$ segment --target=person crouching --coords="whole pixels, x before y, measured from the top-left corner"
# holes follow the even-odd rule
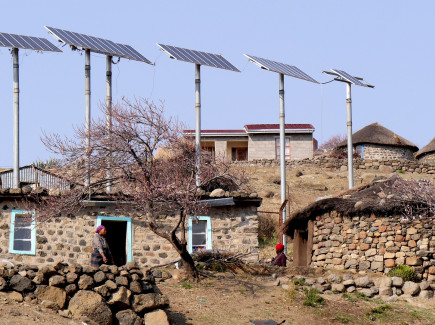
[[[286,262],[287,258],[283,251],[284,251],[284,245],[280,243],[275,246],[277,255],[275,256],[277,257],[273,258],[271,264],[274,266],[286,267]]]

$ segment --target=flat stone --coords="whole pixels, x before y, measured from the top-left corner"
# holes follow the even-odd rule
[[[149,313],[145,314],[144,320],[145,322],[145,324],[162,325],[168,325],[170,324],[166,314],[164,311],[159,309]]]
[[[389,288],[391,287],[393,282],[391,278],[389,277],[383,277],[380,279],[380,283],[379,287],[385,287]]]
[[[391,296],[393,295],[393,291],[391,287],[380,287],[379,290],[379,295],[382,296]]]
[[[135,295],[133,298],[132,309],[137,313],[141,313],[148,310],[153,310],[159,308],[166,307],[169,303],[169,301],[167,297],[161,294],[155,293],[147,293],[149,294],[145,294]]]
[[[355,285],[355,281],[352,279],[347,280],[343,281],[343,285],[348,286]]]
[[[341,283],[333,283],[331,286],[331,290],[334,292],[343,293],[345,290],[345,286]]]
[[[392,280],[392,285],[395,287],[402,287],[404,283],[404,282],[403,278],[399,277],[393,277],[391,278]]]

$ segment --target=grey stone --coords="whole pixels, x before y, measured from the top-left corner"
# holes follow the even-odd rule
[[[105,283],[106,287],[108,287],[111,291],[112,289],[112,291],[117,289],[118,285],[117,287],[116,283],[111,280],[107,280]]]
[[[382,296],[391,296],[393,295],[393,291],[391,287],[382,287],[382,285],[379,289],[379,295]]]
[[[50,277],[49,281],[49,285],[58,287],[64,285],[66,281],[64,276],[59,275],[55,275],[51,277]]]
[[[364,288],[369,287],[369,286],[371,282],[368,276],[363,276],[365,277],[360,277],[355,279],[355,284],[357,287],[361,287]]]
[[[371,265],[369,261],[361,261],[359,264],[359,270],[361,271],[365,271],[369,269],[370,269],[370,265]]]
[[[383,277],[380,279],[380,283],[379,287],[386,287],[390,288],[391,287],[393,282],[391,278],[389,277]]]
[[[326,283],[326,280],[322,277],[318,277],[317,279],[317,283],[322,284]]]
[[[69,303],[69,309],[74,318],[80,318],[83,316],[87,317],[94,322],[100,325],[111,325],[113,320],[112,319],[112,313],[110,309],[107,305],[102,297],[97,293],[91,291],[81,290],[76,293],[71,299]]]
[[[98,284],[103,282],[107,280],[105,273],[103,271],[99,271],[97,272],[93,275],[94,281]]]
[[[120,286],[117,291],[113,293],[109,301],[108,302],[109,305],[115,305],[121,308],[126,308],[131,305],[130,304],[130,299],[132,294],[130,290],[126,289],[124,286]]]
[[[130,309],[129,309],[118,312],[116,315],[116,318],[118,322],[119,325],[142,325],[143,323],[142,319],[134,312]],[[152,324],[154,323],[150,323],[148,324]]]
[[[137,313],[140,313],[149,310],[153,310],[159,308],[166,307],[169,303],[169,301],[167,297],[161,294],[153,293],[150,293],[146,294],[134,295],[132,306],[133,310]]]
[[[343,285],[348,286],[355,285],[355,281],[352,279],[347,280],[343,281]]]
[[[130,284],[129,289],[134,293],[141,293],[142,291],[142,287],[140,283],[141,282],[136,281],[132,281]]]
[[[26,277],[22,277],[21,275],[16,274],[10,279],[9,284],[12,289],[19,292],[25,292],[33,290],[34,286],[34,285],[31,280]]]
[[[427,281],[423,280],[422,282],[421,280],[420,286],[420,290],[426,290],[430,289],[430,285]]]
[[[328,282],[331,283],[341,283],[342,281],[340,277],[338,275],[334,274],[330,274],[328,277]]]
[[[76,273],[70,272],[66,274],[66,279],[67,283],[74,283],[78,278],[78,274]]]
[[[313,288],[317,289],[319,292],[323,293],[324,291],[324,290],[323,286],[318,283],[317,283],[313,285]]]
[[[119,276],[115,278],[115,281],[118,286],[128,286],[128,278],[124,276]]]
[[[431,290],[422,290],[419,295],[419,297],[423,298],[424,299],[430,299],[434,297],[434,292]]]
[[[101,286],[96,287],[95,286],[93,290],[98,293],[102,296],[105,297],[109,297],[110,295],[110,291],[105,285],[101,285]]]
[[[404,282],[403,278],[399,277],[393,277],[391,278],[392,280],[392,285],[395,287],[402,287],[404,283]]]
[[[77,290],[77,288],[76,284],[70,284],[65,287],[65,291],[68,296],[72,296]]]
[[[331,290],[334,292],[343,293],[345,290],[345,286],[341,283],[333,283],[331,286]]]
[[[92,288],[94,284],[94,281],[92,277],[88,275],[84,274],[80,277],[80,281],[79,279],[78,284],[79,289],[84,290],[86,290]]]
[[[375,295],[374,294],[371,289],[365,288],[361,288],[363,289],[358,289],[358,293],[359,292],[370,298],[371,298]]]
[[[40,302],[45,301],[49,301],[57,306],[58,309],[63,309],[65,305],[66,301],[66,294],[65,290],[62,289],[57,287],[51,286],[45,286],[41,285],[40,287],[39,285],[35,291],[35,294]]]
[[[398,300],[398,296],[397,295],[393,295],[387,298],[386,299],[385,301],[388,303],[396,302]]]
[[[420,287],[417,283],[410,281],[406,281],[403,286],[402,289],[404,294],[411,295],[415,295],[420,291]]]
[[[350,293],[354,293],[352,292],[356,291],[356,287],[354,286],[350,286],[346,288],[346,292]]]
[[[155,310],[155,311],[145,314],[145,316],[144,318],[145,324],[162,325],[168,325],[170,324],[166,314],[163,310]]]

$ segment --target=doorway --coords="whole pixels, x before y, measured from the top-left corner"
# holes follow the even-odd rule
[[[108,244],[113,256],[115,263],[115,265],[120,266],[124,265],[128,262],[132,261],[131,228],[131,218],[119,217],[113,217],[99,216],[97,219],[97,226],[101,225],[105,226],[107,231],[106,238]]]

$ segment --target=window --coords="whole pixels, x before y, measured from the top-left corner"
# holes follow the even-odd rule
[[[11,225],[9,241],[9,253],[19,254],[36,255],[36,222],[34,217],[34,213],[30,213],[25,211],[16,210],[12,210],[11,215]]]
[[[285,159],[290,159],[290,137],[285,137]],[[275,138],[275,147],[276,159],[280,159],[280,138]]]
[[[188,233],[188,239],[189,237],[188,245],[188,249],[190,253],[194,252],[208,249],[212,249],[211,223],[210,217],[205,216],[201,216],[196,218],[192,217],[189,218]]]

